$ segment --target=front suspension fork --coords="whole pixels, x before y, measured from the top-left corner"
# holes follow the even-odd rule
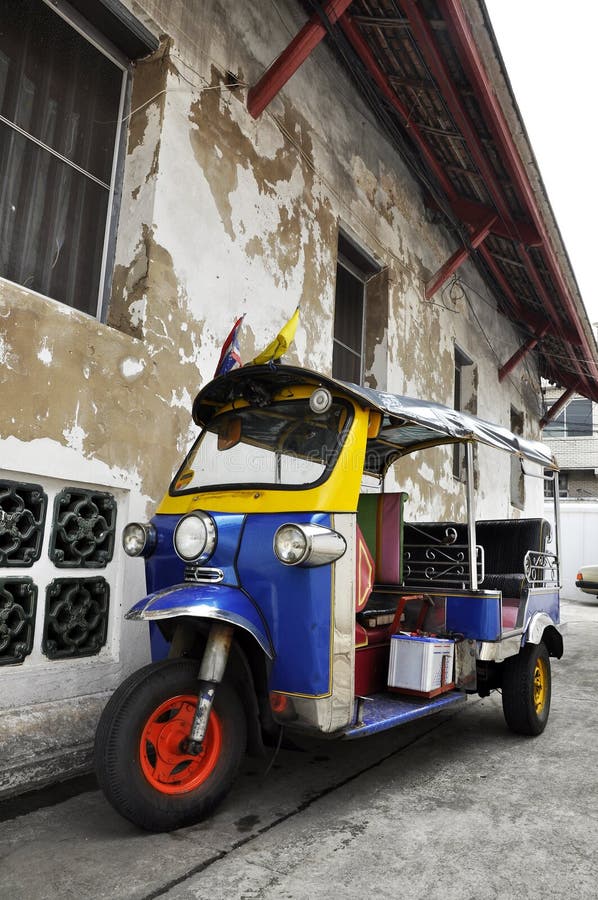
[[[214,622],[211,626],[201,663],[198,676],[199,684],[199,692],[198,701],[190,733],[187,742],[187,751],[194,756],[201,752],[215,695],[216,688],[223,678],[231,646],[234,630],[233,626],[222,622]]]

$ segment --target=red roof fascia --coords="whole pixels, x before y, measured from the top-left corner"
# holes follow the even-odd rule
[[[447,24],[462,63],[486,115],[486,119],[524,204],[542,239],[542,249],[568,315],[578,334],[594,382],[591,393],[594,397],[598,396],[598,367],[595,360],[595,351],[589,341],[553,247],[535,196],[503,112],[490,83],[469,26],[461,0],[437,0],[442,15]]]

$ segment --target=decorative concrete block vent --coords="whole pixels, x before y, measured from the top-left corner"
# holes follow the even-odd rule
[[[114,550],[117,504],[112,494],[77,488],[66,488],[55,497],[54,512],[49,554],[55,565],[60,568],[103,568],[112,558]]]
[[[29,567],[41,556],[47,501],[47,496],[40,485],[14,481],[0,480],[0,567]]]
[[[72,658],[97,654],[106,641],[109,609],[109,586],[105,579],[101,578],[66,578],[53,580],[48,586],[46,592],[46,605],[42,649],[43,653],[50,659]]]
[[[37,599],[37,588],[31,578],[0,578],[0,665],[16,664],[21,663],[31,652],[33,645]]]
[[[88,577],[54,578],[57,569],[104,569],[113,559],[115,543],[117,501],[112,494],[89,488],[64,486],[56,494],[50,482],[46,486],[50,496],[54,495],[52,523],[45,521],[49,495],[40,484],[4,479],[0,481],[0,666],[28,665],[39,666],[44,657],[53,660],[70,659],[98,654],[107,641],[109,619],[110,577]],[[45,593],[45,607],[38,609],[37,599]],[[17,569],[32,569],[30,577],[24,577]],[[14,577],[8,577],[3,569],[14,571]]]

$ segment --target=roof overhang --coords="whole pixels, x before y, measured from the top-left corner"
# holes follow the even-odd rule
[[[457,248],[436,273],[431,273],[424,292],[427,298],[442,289],[466,259],[472,259],[496,296],[500,310],[521,331],[522,347],[499,367],[499,378],[504,379],[529,352],[537,356],[543,378],[598,401],[598,347],[516,103],[484,3],[479,0],[366,0],[306,0],[303,5],[311,15],[302,30],[248,93],[248,109],[257,117],[322,39],[328,40],[391,140],[419,180],[427,202],[453,234]]]

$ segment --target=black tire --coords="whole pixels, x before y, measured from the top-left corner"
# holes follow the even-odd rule
[[[551,678],[550,659],[546,645],[542,641],[539,645],[527,644],[517,655],[506,660],[504,666],[502,689],[502,700],[504,716],[509,728],[519,734],[534,736],[542,733],[546,726],[550,710],[551,692]]]
[[[198,691],[198,660],[174,659],[149,665],[134,673],[117,689],[104,710],[97,729],[95,743],[95,766],[99,784],[112,806],[127,819],[149,831],[167,831],[198,822],[209,815],[230,789],[245,751],[247,730],[244,710],[236,692],[226,680],[217,686],[204,752],[199,758],[185,754],[179,738],[193,713]],[[188,697],[187,701],[178,701],[178,697]]]

